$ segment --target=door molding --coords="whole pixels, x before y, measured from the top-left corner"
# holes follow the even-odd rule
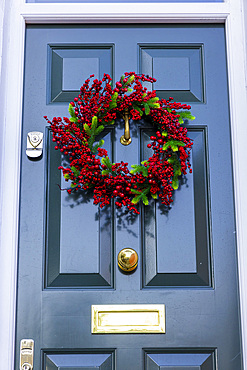
[[[238,262],[242,339],[244,370],[247,370],[247,231],[246,222],[247,218],[246,165],[246,155],[245,151],[247,134],[246,111],[246,84],[247,74],[243,8],[245,0],[227,0],[223,3],[185,3],[177,5],[169,3],[163,4],[133,3],[97,4],[97,13],[93,4],[25,4],[24,0],[9,0],[3,3],[3,16],[0,20],[0,38],[3,33],[2,57],[0,54],[1,79],[0,84],[1,120],[0,130],[1,150],[1,172],[0,217],[1,223],[0,266],[0,358],[6,369],[14,369],[15,312],[16,302],[16,290],[18,230],[20,162],[23,77],[25,34],[25,23],[156,23],[225,23],[229,90],[230,115],[231,123],[233,172],[236,222],[236,233]]]

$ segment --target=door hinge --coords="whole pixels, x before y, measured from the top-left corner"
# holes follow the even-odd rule
[[[22,339],[20,345],[20,370],[33,370],[33,366],[34,350],[34,341],[31,339]]]

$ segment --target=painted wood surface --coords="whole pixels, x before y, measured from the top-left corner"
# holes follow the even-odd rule
[[[235,252],[231,173],[230,143],[224,41],[224,30],[222,26],[202,27],[158,26],[70,27],[44,28],[38,27],[28,27],[27,37],[24,123],[24,143],[26,133],[32,129],[44,131],[43,115],[66,115],[67,105],[61,102],[50,101],[52,62],[47,57],[47,50],[58,44],[65,49],[69,44],[84,48],[86,43],[92,48],[94,44],[111,43],[115,45],[112,64],[116,78],[126,70],[141,70],[143,63],[141,52],[145,48],[161,50],[168,76],[158,88],[163,92],[193,90],[193,80],[199,79],[202,99],[192,103],[193,111],[197,118],[196,124],[188,124],[196,148],[192,155],[194,172],[175,197],[174,207],[169,214],[164,214],[157,204],[142,212],[142,216],[131,220],[118,213],[113,223],[114,237],[112,256],[108,254],[108,263],[112,272],[112,285],[92,284],[92,274],[102,275],[98,266],[86,262],[91,256],[92,248],[86,249],[92,240],[85,226],[84,259],[80,265],[77,258],[68,262],[71,255],[66,234],[71,234],[72,243],[78,245],[72,256],[78,253],[79,247],[76,237],[81,231],[66,213],[72,202],[65,197],[51,194],[51,177],[48,171],[52,161],[57,166],[53,151],[47,150],[41,161],[31,162],[23,154],[19,286],[18,317],[18,338],[33,337],[37,346],[43,350],[42,362],[54,360],[55,350],[86,353],[98,348],[116,356],[116,369],[126,369],[126,358],[131,359],[128,369],[143,369],[145,348],[151,348],[149,358],[154,359],[152,348],[160,348],[161,366],[170,367],[169,361],[163,364],[166,358],[171,359],[178,348],[186,348],[179,358],[202,358],[207,350],[209,369],[214,369],[217,348],[219,368],[233,370],[240,369]],[[139,335],[95,336],[90,335],[90,304],[95,303],[149,303],[165,303],[167,308],[167,333],[162,336]],[[118,144],[123,128],[120,121],[114,133],[113,154],[117,161],[122,159],[135,164],[148,153],[143,149],[151,131],[146,122],[132,129],[133,142],[128,149]],[[139,268],[132,276],[124,276],[116,267],[116,253],[125,246],[135,247],[141,257]],[[195,45],[201,45],[203,55],[191,73],[188,53],[183,56],[166,54],[168,50],[194,49]],[[58,265],[57,276],[68,275],[59,282],[48,278],[49,263],[53,266]],[[183,86],[176,84],[176,70],[173,65],[182,66]],[[69,87],[70,80],[63,75],[62,90],[74,89],[75,80]],[[99,225],[97,212],[91,204],[85,213],[95,215],[93,224]],[[64,227],[56,226],[49,231],[49,219],[56,223],[56,218]],[[162,76],[162,64],[154,60],[153,65]],[[103,242],[103,250],[109,247],[109,235]],[[103,234],[109,225],[105,225],[97,231],[98,235]],[[75,199],[73,206],[77,215],[80,206]],[[37,93],[35,107],[28,102]],[[50,198],[51,207],[46,208],[44,199]],[[36,356],[36,366],[40,368],[39,352]],[[196,366],[201,366],[204,360],[193,361]],[[68,57],[64,65],[75,62]],[[74,274],[78,275],[79,284],[74,282]],[[94,257],[100,259],[100,247]],[[147,252],[151,247],[153,251],[150,259]],[[180,367],[191,365],[184,360]],[[87,284],[81,282],[88,273]],[[54,208],[61,201],[60,211]],[[89,229],[94,239],[95,229]],[[26,324],[24,317],[28,317],[29,328]],[[59,249],[55,246],[60,238]],[[172,62],[169,70],[169,57]]]

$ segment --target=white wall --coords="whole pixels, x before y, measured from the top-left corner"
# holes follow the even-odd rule
[[[243,0],[243,15],[245,31],[245,57],[246,55],[245,62],[245,68],[246,74],[245,72],[246,78],[245,77],[246,92],[247,90],[247,0]]]
[[[0,3],[0,42],[1,40],[0,45],[0,80],[1,78],[1,70],[2,58],[3,44],[2,46],[3,35],[3,31],[4,17],[5,1],[6,0],[2,0]]]
[[[0,93],[0,113],[1,111],[1,104],[3,104],[4,98],[2,86],[3,86],[2,79],[3,72],[4,68],[2,67],[3,63],[3,57],[4,43],[7,38],[6,39],[4,35],[5,33],[6,23],[4,22],[5,20],[5,10],[6,12],[5,0],[1,0],[3,1],[0,1],[0,88],[1,86]],[[3,131],[4,125],[0,123],[0,154],[1,152],[3,136]],[[1,164],[2,160],[2,154],[0,157],[0,169],[2,168]],[[0,199],[1,201],[1,196]],[[1,202],[0,205],[1,207]],[[0,221],[1,223],[1,218]]]
[[[247,202],[246,181],[247,181],[245,152],[247,132],[246,114],[247,108],[247,96],[244,92],[244,85],[247,92],[247,55],[242,48],[246,48],[245,33],[247,41],[247,0],[226,0],[225,4],[210,3],[206,4],[180,4],[179,8],[171,4],[159,5],[159,14],[152,14],[153,9],[146,4],[138,5],[113,4],[108,7],[77,4],[72,8],[70,4],[64,4],[58,7],[55,5],[50,7],[44,4],[24,4],[24,0],[0,0],[0,167],[0,283],[0,370],[13,370],[14,331],[17,245],[19,184],[19,162],[21,127],[23,54],[24,46],[24,17],[27,21],[48,22],[68,22],[88,19],[92,22],[103,19],[102,14],[110,22],[132,20],[138,18],[148,22],[163,21],[188,21],[209,22],[226,19],[227,47],[231,52],[228,56],[231,117],[233,144],[233,153],[238,249],[240,280],[240,292],[243,336],[244,358],[245,370],[247,370],[247,228]],[[244,13],[240,11],[240,5],[243,11],[243,3],[245,8]],[[223,4],[225,13],[220,13]],[[14,99],[15,105],[11,104]]]

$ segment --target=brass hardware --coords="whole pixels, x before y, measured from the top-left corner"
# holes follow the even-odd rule
[[[33,366],[34,348],[34,341],[31,339],[22,339],[20,345],[20,370],[33,370]]]
[[[40,132],[32,131],[34,132],[29,132],[27,136],[27,142],[26,155],[31,158],[36,158],[42,155],[43,143],[43,134],[44,133]]]
[[[138,261],[138,255],[136,251],[130,248],[125,248],[121,250],[118,255],[118,265],[122,271],[128,272],[132,271],[137,267]]]
[[[124,135],[121,136],[120,141],[122,145],[128,145],[130,144],[132,140],[130,136],[129,118],[129,113],[127,108],[126,108],[123,116],[125,123],[125,128]]]
[[[130,334],[135,333],[143,334],[154,333],[165,333],[165,305],[159,304],[146,304],[126,305],[91,305],[91,332],[94,334],[117,334],[126,333]]]

